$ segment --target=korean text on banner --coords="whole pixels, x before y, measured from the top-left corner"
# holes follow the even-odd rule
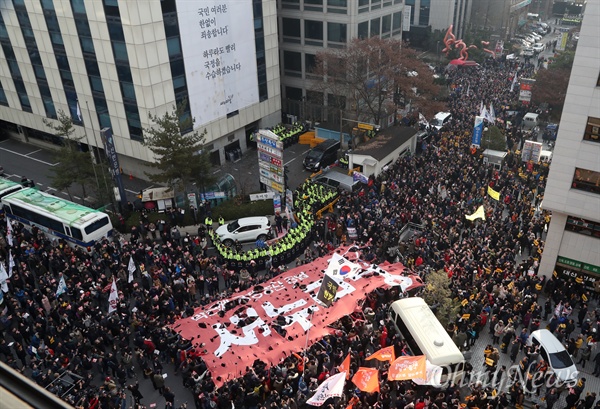
[[[328,399],[332,397],[338,397],[342,396],[344,389],[346,379],[346,372],[341,372],[326,379],[317,389],[314,394],[306,403],[313,406],[322,406],[324,402]]]
[[[482,116],[476,116],[475,119],[473,132],[471,145],[480,147],[481,143],[483,129],[484,117]]]
[[[492,187],[488,186],[487,192],[490,197],[497,201],[500,200],[500,194],[499,192],[494,190]]]
[[[396,359],[390,366],[388,374],[388,380],[411,380],[417,378],[426,379],[426,358],[423,354],[419,356],[402,356]]]

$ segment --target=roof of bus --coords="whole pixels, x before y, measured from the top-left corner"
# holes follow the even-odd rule
[[[464,360],[463,355],[424,300],[418,297],[409,297],[397,301],[392,304],[392,308],[399,307],[396,311],[401,317],[411,332],[415,341],[430,362],[435,365],[441,365],[460,362]]]
[[[20,185],[20,183],[8,179],[2,178],[0,178],[0,192],[4,191],[5,189],[13,187],[17,185],[21,186]]]
[[[21,202],[36,207],[54,215],[69,224],[79,222],[83,222],[82,218],[89,216],[85,219],[92,219],[103,213],[79,204],[68,201],[40,191],[34,188],[29,188],[11,194],[6,196],[1,200],[4,202]]]

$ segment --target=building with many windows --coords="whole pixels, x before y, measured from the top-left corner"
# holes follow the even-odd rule
[[[595,0],[587,3],[566,97],[543,203],[543,208],[553,211],[540,267],[540,273],[550,277],[555,271],[557,275],[579,277],[590,287],[595,286],[600,290],[600,40],[597,23],[600,19],[600,1]]]
[[[400,38],[402,31],[402,18],[403,0],[282,0],[278,2],[279,12],[279,26],[280,58],[282,69],[282,87],[284,99],[284,111],[305,118],[322,120],[320,107],[336,96],[327,95],[311,89],[311,72],[316,62],[316,53],[326,48],[343,48],[354,38],[362,38],[376,35],[385,38],[391,37]]]
[[[143,129],[150,127],[149,114],[161,116],[182,101],[188,100],[186,114],[195,118],[194,128],[207,129],[207,145],[215,164],[224,162],[227,150],[244,149],[252,130],[276,124],[280,119],[280,93],[276,9],[275,2],[270,0],[249,0],[244,2],[168,0],[123,1],[112,0],[8,0],[0,2],[0,127],[15,136],[36,143],[58,143],[43,120],[55,118],[61,110],[72,117],[77,129],[76,136],[87,135],[86,145],[102,147],[100,129],[112,128],[115,145],[124,169],[141,174],[139,163],[154,160],[150,151],[143,146]]]

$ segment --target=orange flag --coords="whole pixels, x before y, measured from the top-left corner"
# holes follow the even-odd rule
[[[426,379],[426,357],[422,355],[420,356],[401,356],[391,363],[388,374],[388,380],[410,380],[418,378]]]
[[[376,359],[380,361],[387,361],[392,362],[396,359],[395,358],[394,346],[393,345],[381,349],[375,352],[364,360],[367,360]]]
[[[342,363],[338,368],[339,372],[346,372],[346,379],[349,379],[350,375],[350,355],[349,353]]]
[[[352,381],[357,387],[359,389],[364,392],[371,393],[380,391],[378,376],[378,369],[372,368],[360,367],[354,376],[353,375]]]
[[[355,404],[359,402],[359,399],[355,396],[353,396],[351,400],[350,399],[349,404],[346,409],[353,409],[354,405]]]

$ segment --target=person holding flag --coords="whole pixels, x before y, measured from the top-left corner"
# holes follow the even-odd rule
[[[111,286],[110,293],[108,301],[109,301],[109,306],[108,313],[110,314],[115,311],[117,310],[118,300],[118,291],[117,289],[115,277],[113,275],[113,278]]]
[[[57,289],[56,294],[56,298],[57,298],[61,297],[59,296],[66,292],[68,288],[67,287],[65,280],[65,278],[63,274],[61,274],[61,275]]]

